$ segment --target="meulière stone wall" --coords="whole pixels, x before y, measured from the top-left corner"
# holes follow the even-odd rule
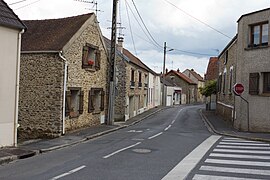
[[[87,26],[84,31],[80,32],[75,41],[66,48],[63,53],[68,62],[68,74],[67,89],[71,87],[79,87],[84,93],[83,104],[83,113],[76,118],[72,118],[66,117],[65,124],[65,128],[67,131],[72,130],[83,127],[96,125],[100,124],[101,117],[105,118],[105,112],[107,112],[107,102],[108,100],[106,90],[107,92],[108,72],[108,63],[107,54],[102,41],[101,37],[101,33],[98,26],[98,23],[91,16],[91,19],[87,21],[85,25]],[[86,43],[97,46],[101,53],[100,64],[100,70],[93,70],[85,68],[82,68],[82,57],[83,47]],[[101,88],[105,91],[104,104],[104,111],[88,113],[88,99],[89,101],[88,93],[91,88]]]
[[[21,54],[21,60],[19,102],[19,115],[18,122],[20,126],[18,129],[18,138],[21,139],[37,138],[50,137],[60,136],[62,132],[62,107],[63,93],[64,65],[63,61],[58,54]]]
[[[125,60],[122,58],[120,54],[118,54],[116,58],[116,64],[117,70],[116,75],[117,73],[118,82],[116,86],[117,87],[115,99],[115,121],[121,121],[125,120],[126,99],[126,86],[127,76]]]

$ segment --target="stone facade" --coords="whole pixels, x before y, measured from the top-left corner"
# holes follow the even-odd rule
[[[19,118],[20,127],[19,130],[19,136],[23,139],[50,137],[55,137],[65,133],[65,131],[71,131],[80,128],[105,123],[108,106],[108,59],[107,52],[104,41],[95,16],[90,14],[62,19],[64,26],[68,25],[70,20],[81,23],[75,32],[71,30],[65,30],[63,37],[65,37],[67,42],[61,46],[61,43],[57,43],[54,50],[41,50],[31,51],[31,43],[39,43],[37,42],[30,42],[27,38],[31,38],[31,34],[27,36],[25,48],[29,48],[24,52],[22,52],[21,71],[20,103]],[[83,61],[83,57],[87,57],[88,61],[89,55],[85,56],[85,46],[94,47],[95,57],[96,57],[95,66],[84,66]],[[50,23],[60,22],[60,20],[44,20],[49,27]],[[30,27],[38,25],[39,21],[32,21]],[[79,104],[78,113],[74,111],[74,107]],[[55,37],[54,41],[48,43],[49,45],[60,37]],[[62,49],[55,48],[60,45]],[[54,28],[52,28],[50,33],[53,33]],[[80,93],[78,97],[77,91]]]
[[[19,139],[37,138],[48,137],[53,137],[61,135],[62,131],[62,115],[64,75],[64,63],[58,54],[22,54],[21,57],[20,85],[19,108],[19,117],[18,124],[19,122],[18,135]]]
[[[217,83],[219,84],[218,88],[217,97],[217,113],[224,117],[224,119],[228,120],[232,122],[234,118],[234,102],[235,96],[232,89],[234,84],[236,83],[235,76],[236,71],[237,51],[236,52],[237,45],[237,41],[236,37],[235,37],[222,52],[219,57],[219,78]]]
[[[249,103],[249,124],[248,119],[247,103],[240,98],[241,97],[236,97],[235,102],[236,115],[235,124],[236,129],[245,130],[260,132],[270,132],[270,113],[269,109],[270,105],[270,98],[269,93],[263,93],[263,82],[264,78],[263,76],[265,72],[270,72],[270,60],[269,62],[270,52],[269,46],[270,38],[269,33],[270,27],[269,28],[270,16],[270,8],[244,15],[238,20],[238,33],[237,52],[238,56],[237,61],[237,65],[236,82],[242,83],[246,89],[242,95]],[[250,36],[251,26],[259,23],[266,23],[268,28],[267,29],[267,35],[268,37],[266,45],[260,45],[256,47],[250,47]],[[249,79],[250,73],[258,73],[258,93],[254,94],[249,93],[250,87]]]

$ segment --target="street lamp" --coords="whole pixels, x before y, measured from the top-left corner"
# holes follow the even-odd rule
[[[164,42],[164,54],[163,69],[162,75],[163,83],[163,87],[162,98],[162,102],[163,106],[167,105],[165,103],[165,88],[164,84],[165,76],[165,68],[166,56],[166,52],[172,51],[175,49],[171,49],[167,50],[166,42]]]

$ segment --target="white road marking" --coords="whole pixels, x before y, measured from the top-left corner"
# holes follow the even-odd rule
[[[255,146],[269,146],[269,144],[263,143],[233,143],[225,142],[221,142],[218,144],[227,145],[240,145]]]
[[[265,175],[269,176],[270,174],[270,170],[266,170],[252,169],[235,168],[222,167],[206,166],[201,166],[200,170],[207,171],[221,172],[230,173],[248,174],[257,175]]]
[[[249,146],[236,146],[222,145],[218,145],[215,147],[220,148],[224,148],[239,149],[259,149],[270,150],[270,147],[263,147]]]
[[[244,178],[231,177],[225,176],[220,176],[204,175],[200,175],[196,174],[193,178],[193,180],[262,180],[260,179]]]
[[[163,134],[163,132],[161,132],[157,134],[148,138],[149,140],[154,138]]]
[[[208,163],[221,164],[225,165],[224,164],[236,165],[251,166],[255,166],[270,167],[270,163],[269,162],[265,162],[251,161],[242,161],[228,160],[212,159],[206,159],[205,162]]]
[[[166,131],[173,125],[170,125],[163,130]]]
[[[83,166],[81,166],[72,170],[71,170],[66,173],[64,173],[58,176],[52,178],[51,180],[56,180],[68,175],[72,174],[86,167],[84,164]]]
[[[116,151],[110,154],[103,157],[105,159],[106,159],[116,154],[131,148],[136,146],[142,143],[140,142],[137,143],[129,146]]]
[[[270,154],[270,151],[262,151],[248,150],[243,150],[229,149],[214,149],[213,152],[223,152],[238,153],[243,153],[258,154]]]
[[[205,154],[210,148],[221,136],[212,135],[203,142],[198,146],[189,154],[178,164],[165,176],[161,179],[164,180],[168,180],[185,179],[185,178],[188,174],[197,164]]]
[[[270,160],[270,156],[260,156],[250,155],[234,154],[226,154],[216,153],[212,153],[208,156],[213,157],[217,157],[232,158],[237,158],[242,159],[240,158],[249,159],[259,159]]]
[[[136,133],[140,133],[144,131],[141,130],[130,130],[126,132]]]
[[[173,120],[171,124],[174,124],[175,122],[175,120]]]
[[[245,143],[249,143],[262,144],[267,144],[265,143],[264,143],[257,141],[241,140],[233,140],[223,139],[222,142],[234,142]]]

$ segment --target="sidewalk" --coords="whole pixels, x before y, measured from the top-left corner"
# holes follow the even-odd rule
[[[135,124],[156,113],[166,108],[166,107],[159,106],[155,108],[150,109],[132,118],[125,122],[115,122],[114,125],[100,125],[83,129],[70,133],[64,135],[58,138],[52,139],[33,140],[25,142],[17,145],[19,146],[17,147],[4,148],[0,149],[0,164],[7,163],[18,159],[22,159],[30,157],[39,154],[47,152],[66,147],[76,144],[104,135]]]
[[[223,120],[221,116],[216,115],[215,111],[206,111],[204,108],[203,110],[202,108],[201,113],[204,119],[210,128],[213,132],[219,135],[234,137],[238,138],[242,138],[251,140],[267,142],[269,143],[270,141],[270,133],[261,133],[245,132],[239,131],[233,128],[231,123],[227,121]]]

